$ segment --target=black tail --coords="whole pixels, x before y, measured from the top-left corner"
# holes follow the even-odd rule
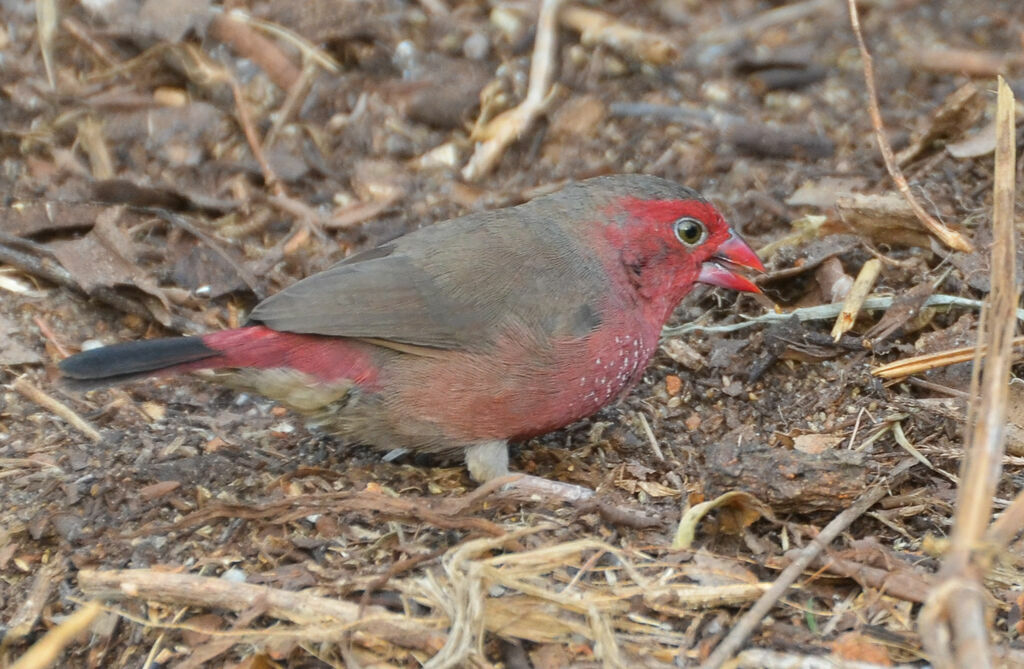
[[[159,371],[217,356],[219,352],[208,347],[199,336],[147,340],[123,343],[85,351],[67,358],[59,363],[59,368],[66,379],[66,385],[72,389],[85,390],[114,384],[151,375]]]

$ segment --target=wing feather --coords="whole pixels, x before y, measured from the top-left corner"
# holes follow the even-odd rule
[[[608,282],[595,252],[551,220],[551,216],[572,216],[580,213],[559,208],[557,199],[541,209],[533,202],[514,208],[476,214],[418,230],[381,247],[359,254],[298,282],[258,304],[250,319],[280,331],[362,338],[437,349],[477,350],[488,346],[503,330],[501,325],[515,320],[554,335],[585,336],[600,324],[603,304],[602,287]]]

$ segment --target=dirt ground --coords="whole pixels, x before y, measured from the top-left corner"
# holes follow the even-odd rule
[[[996,73],[1024,100],[1024,14],[1018,2],[863,1],[860,20],[874,60],[882,118],[910,187],[929,213],[974,243],[974,251],[955,251],[922,228],[900,199],[881,159],[869,115],[862,64],[844,2],[667,1],[575,4],[561,13],[550,98],[537,118],[482,177],[463,172],[487,123],[526,97],[537,21],[536,3],[388,0],[67,2],[0,0],[0,384],[0,665],[47,645],[64,667],[416,667],[675,667],[700,665],[787,564],[838,514],[883,485],[886,494],[851,523],[753,630],[736,666],[924,666],[918,615],[936,579],[956,500],[971,369],[967,362],[891,381],[870,373],[883,363],[972,344],[989,279]],[[150,380],[82,394],[62,388],[54,364],[89,341],[108,343],[237,326],[255,301],[352,253],[457,214],[519,203],[574,179],[619,172],[647,172],[693,186],[717,204],[766,262],[763,299],[699,287],[679,306],[658,356],[630,397],[581,423],[513,448],[513,469],[598,489],[601,506],[517,503],[479,494],[459,463],[409,455],[386,463],[378,452],[312,432],[281,406],[192,379]],[[1022,543],[999,552],[987,577],[990,639],[1002,664],[1022,666]],[[838,342],[830,334],[836,316],[735,325],[767,313],[808,309],[838,301],[873,258],[881,262],[872,295],[896,300],[861,314]],[[1024,482],[1024,393],[1011,383],[1008,445],[994,506],[1005,509]],[[61,642],[43,635],[81,621],[83,632]],[[692,510],[729,492],[702,520]]]

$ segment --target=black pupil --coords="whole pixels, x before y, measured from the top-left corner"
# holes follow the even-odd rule
[[[693,243],[699,240],[701,233],[701,227],[694,221],[690,220],[682,223],[680,227],[681,236],[684,242]]]

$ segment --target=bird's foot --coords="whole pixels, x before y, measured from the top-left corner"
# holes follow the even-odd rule
[[[609,523],[638,528],[647,528],[661,525],[663,519],[649,514],[640,509],[620,505],[599,498],[594,490],[586,487],[526,474],[508,472],[507,444],[501,440],[476,445],[466,449],[466,463],[472,477],[482,485],[458,501],[458,511],[462,512],[485,501],[540,502],[555,502],[572,505],[582,512],[596,512]]]
[[[468,447],[465,456],[467,468],[472,478],[481,483],[481,493],[485,488],[491,497],[514,501],[547,501],[554,500],[570,504],[577,504],[592,498],[595,493],[591,488],[552,480],[532,475],[510,473],[508,467],[507,443],[503,441],[492,441]]]

